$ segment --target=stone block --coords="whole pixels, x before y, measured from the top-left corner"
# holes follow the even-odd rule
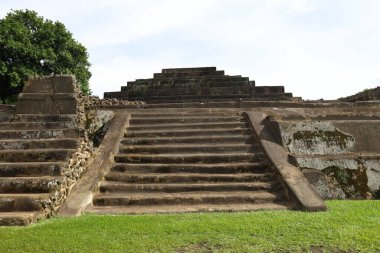
[[[19,101],[16,107],[16,113],[19,114],[76,114],[77,104],[76,97],[75,93],[68,94],[62,93],[57,94],[51,93],[52,94],[34,93],[21,93],[19,96]]]
[[[30,77],[27,82],[25,82],[24,86],[23,93],[75,93],[75,77],[71,75],[54,75],[56,76],[40,77]]]
[[[77,114],[77,94],[75,93],[76,85],[74,76],[68,75],[54,75],[56,76],[40,77],[32,77],[25,83],[23,91],[19,96],[19,100],[16,106],[16,113],[19,114]]]

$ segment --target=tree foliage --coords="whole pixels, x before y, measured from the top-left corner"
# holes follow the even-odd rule
[[[9,98],[16,95],[22,91],[23,83],[29,76],[36,75],[69,74],[74,74],[84,93],[89,94],[89,79],[91,75],[89,68],[88,56],[87,49],[73,38],[71,33],[67,30],[63,24],[58,21],[54,22],[39,16],[35,11],[27,10],[13,10],[0,20],[0,98],[4,102]]]

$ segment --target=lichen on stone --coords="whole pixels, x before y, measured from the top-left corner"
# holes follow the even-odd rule
[[[359,167],[355,170],[353,170],[332,166],[322,170],[323,173],[332,178],[335,179],[349,198],[360,198],[367,197],[370,190],[368,186],[368,180],[365,168],[359,162]]]
[[[325,131],[321,130],[313,131],[299,131],[294,133],[293,136],[293,140],[301,141],[305,142],[305,143],[308,148],[312,148],[315,144],[315,142],[319,142],[320,141],[325,142],[331,145],[336,145],[340,147],[342,149],[346,149],[349,142],[355,140],[352,136],[345,134],[336,129],[332,131]]]
[[[312,155],[337,154],[341,154],[350,153],[353,148],[355,143],[355,139],[353,136],[341,131],[330,122],[310,122],[306,121],[287,125],[281,125],[281,130],[283,141],[290,153],[297,155],[300,154]]]

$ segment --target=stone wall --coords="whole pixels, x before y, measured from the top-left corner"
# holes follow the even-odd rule
[[[86,109],[94,109],[104,107],[109,107],[126,106],[134,106],[139,107],[137,106],[145,104],[144,102],[140,101],[132,101],[120,99],[111,98],[107,99],[108,98],[103,99],[93,96],[86,96],[84,97],[83,98],[83,102]]]
[[[368,109],[374,114],[366,114],[373,120],[360,120],[362,113],[352,109],[345,109],[346,116],[338,111],[323,114],[313,109],[292,110],[282,114],[274,111],[274,121],[280,130],[282,143],[287,149],[290,155],[294,156],[299,166],[307,177],[323,198],[328,199],[361,198],[378,198],[380,193],[380,126],[378,118],[380,113],[377,107]],[[326,120],[320,120],[322,115]],[[317,121],[314,117],[320,117]]]

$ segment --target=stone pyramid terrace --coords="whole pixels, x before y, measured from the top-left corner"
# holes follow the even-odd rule
[[[231,76],[227,75],[221,70],[216,70],[216,67],[205,67],[203,68],[187,68],[163,69],[161,73],[155,73],[153,78],[149,79],[138,79],[132,82],[128,82],[127,85],[122,87],[120,92],[106,92],[104,95],[105,98],[111,98],[135,100],[143,100],[151,103],[171,101],[178,101],[182,100],[189,101],[193,101],[209,99],[224,99],[251,98],[257,100],[282,100],[292,98],[292,94],[284,92],[284,86],[255,86],[255,81],[250,81],[248,77],[243,77],[239,75]]]

